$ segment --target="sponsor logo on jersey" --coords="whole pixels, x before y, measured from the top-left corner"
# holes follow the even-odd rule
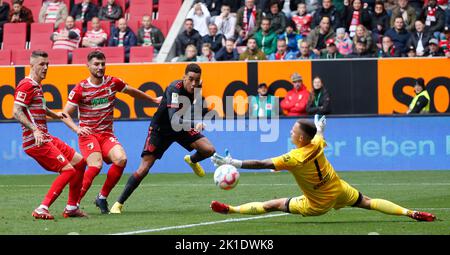
[[[71,100],[73,100],[73,98],[75,95],[76,94],[75,91],[72,90],[69,95],[68,98]]]
[[[98,107],[109,103],[109,102],[108,98],[96,98],[92,100],[91,101],[91,105],[94,107]]]
[[[95,147],[94,146],[93,142],[92,142],[88,144],[87,147],[90,151],[91,150]]]
[[[16,100],[23,102],[24,102],[27,95],[27,93],[21,92],[20,91],[17,93]]]
[[[66,162],[65,161],[65,159],[63,155],[61,154],[57,156],[58,161],[60,161],[62,163]]]

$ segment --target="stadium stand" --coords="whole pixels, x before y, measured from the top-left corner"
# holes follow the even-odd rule
[[[101,20],[100,23],[100,25],[103,30],[107,35],[109,40],[109,38],[111,30],[111,26],[109,21]],[[87,24],[87,31],[88,31],[92,30],[92,23],[90,20]]]
[[[31,50],[19,49],[13,49],[11,52],[11,64],[14,65],[29,65],[30,63],[30,57],[32,52]]]
[[[2,47],[2,49],[25,49],[26,47],[27,24],[25,23],[7,23],[5,24],[4,25],[4,37]]]
[[[167,36],[169,29],[168,21],[165,19],[159,19],[157,20],[152,20],[152,25],[156,27],[161,30],[162,34],[163,32],[164,37],[168,37]],[[140,25],[141,21],[138,21],[138,27],[142,26]]]
[[[0,50],[0,65],[10,65],[11,63],[11,50],[7,49],[8,50]]]
[[[115,3],[121,7],[124,14],[126,13],[126,0],[115,0]],[[103,0],[102,2],[102,6],[106,6],[108,2],[107,0]]]
[[[107,63],[124,63],[125,57],[124,51],[123,47],[101,47],[97,49],[101,51],[105,54],[107,61]],[[87,60],[87,57],[90,52],[94,50],[95,49],[89,48],[77,48],[79,49],[75,49],[72,53],[72,64],[86,64]]]
[[[153,1],[151,0],[134,0],[130,2],[129,8],[128,10],[130,19],[135,19],[140,20],[143,16],[148,15],[152,16],[153,10]],[[178,9],[174,10],[178,12]]]
[[[48,55],[50,65],[55,64],[68,64],[68,51],[64,49],[50,49],[45,51],[49,54]]]
[[[23,5],[32,11],[33,18],[35,22],[39,20],[39,13],[42,6],[42,1],[34,0],[24,0]]]
[[[31,34],[29,46],[28,48],[31,49],[40,49],[44,50],[51,49],[53,44],[54,43],[50,40],[50,36],[53,32],[53,24],[47,23],[32,23],[31,26]]]
[[[130,50],[130,63],[134,63],[151,62],[153,61],[153,54],[154,50],[153,47],[131,47]]]

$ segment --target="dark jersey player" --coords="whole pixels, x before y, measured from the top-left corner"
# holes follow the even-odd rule
[[[210,157],[214,154],[215,150],[210,141],[199,132],[205,127],[202,122],[194,122],[191,117],[191,112],[194,102],[194,95],[201,90],[201,68],[196,64],[190,64],[185,68],[185,73],[182,80],[177,80],[171,83],[166,89],[161,102],[155,114],[149,127],[148,134],[141,157],[141,161],[140,165],[135,173],[131,175],[123,191],[118,200],[111,209],[109,213],[121,213],[123,208],[124,203],[148,173],[150,169],[156,160],[161,158],[166,150],[170,147],[173,142],[177,142],[188,151],[197,150],[193,155],[187,155],[183,158],[200,178],[206,174],[198,162]]]

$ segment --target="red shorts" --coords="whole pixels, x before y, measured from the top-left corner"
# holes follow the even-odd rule
[[[121,145],[117,138],[114,134],[108,133],[103,133],[101,134],[94,134],[86,136],[79,136],[79,147],[82,155],[86,160],[90,154],[94,152],[101,152],[103,160],[107,163],[111,163],[108,157],[109,151],[116,145]]]
[[[73,158],[75,154],[75,150],[64,142],[58,138],[52,136],[52,141],[44,144],[40,146],[35,146],[29,149],[25,150],[28,155],[34,159],[44,168],[49,171],[60,172],[66,165],[70,163]]]

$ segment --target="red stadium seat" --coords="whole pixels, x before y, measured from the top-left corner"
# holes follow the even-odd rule
[[[11,63],[11,50],[7,49],[9,50],[0,50],[0,66],[3,65],[10,65]]]
[[[143,16],[148,15],[152,18],[153,8],[153,0],[134,0],[130,2],[129,9],[129,14],[131,18],[136,19],[141,19]]]
[[[64,49],[50,49],[45,51],[49,54],[48,55],[50,65],[57,64],[68,64],[68,51]]]
[[[168,37],[167,36],[169,30],[168,21],[165,19],[160,19],[156,20],[152,20],[152,25],[159,29],[160,29],[164,36],[164,37]]]
[[[2,48],[3,49],[25,49],[26,45],[27,25],[26,23],[5,23],[4,26],[4,32],[3,30],[4,36]]]
[[[168,21],[168,26],[170,27],[173,23],[176,17],[181,6],[180,4],[176,3],[168,3],[164,1],[161,1],[159,4],[159,8],[157,17],[158,21],[160,19],[164,19]]]
[[[39,13],[42,6],[42,1],[34,0],[24,0],[23,5],[24,6],[31,10],[33,16],[34,22],[38,22],[39,20]]]
[[[103,47],[101,48],[99,48],[105,55],[107,63],[124,63],[125,59],[124,47]]]
[[[77,48],[72,51],[72,64],[86,64],[87,62],[87,57],[90,52],[96,50],[93,48]]]
[[[54,26],[55,25],[48,23],[32,23],[31,26],[31,31],[30,44],[29,48],[32,49],[43,49],[43,50],[52,48],[53,42],[49,39],[53,32]]]
[[[153,54],[154,50],[153,47],[131,47],[130,50],[130,63],[134,63],[151,62],[153,61]]]
[[[105,20],[101,20],[100,23],[101,28],[107,33],[108,38],[109,38],[111,30],[111,24],[110,22]],[[92,29],[92,21],[89,21],[87,24],[87,31],[93,30]]]
[[[133,31],[136,36],[137,36],[138,29],[140,28],[140,20],[141,22],[142,18],[139,19],[132,16],[127,22],[128,27]]]
[[[11,51],[11,61],[12,65],[29,65],[30,63],[30,57],[32,52],[31,50],[19,49],[15,49]]]

